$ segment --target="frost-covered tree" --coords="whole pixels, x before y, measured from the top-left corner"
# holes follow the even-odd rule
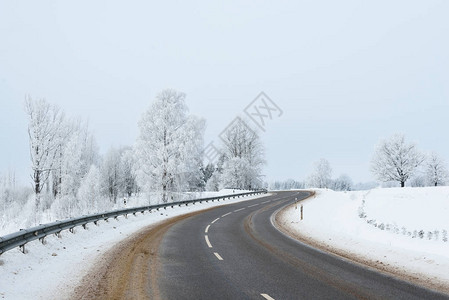
[[[203,149],[204,141],[205,121],[190,115],[184,127],[186,133],[186,137],[190,140],[184,144],[184,149],[181,153],[184,164],[185,171],[181,180],[186,182],[186,185],[181,188],[184,190],[199,192],[204,191],[205,183],[202,170],[203,168]]]
[[[371,163],[371,170],[378,180],[385,182],[390,181],[395,181],[400,183],[401,187],[404,187],[407,180],[412,177],[418,166],[423,162],[424,158],[422,154],[417,150],[415,144],[406,142],[404,135],[397,134],[388,139],[381,141],[377,148]]]
[[[164,90],[157,96],[156,100],[144,114],[139,123],[140,133],[135,151],[138,169],[138,178],[140,185],[150,192],[159,192],[163,202],[167,202],[175,193],[188,188],[189,177],[197,176],[201,172],[198,164],[203,145],[204,121],[188,114],[188,110],[185,101],[185,94],[171,89]]]
[[[337,179],[333,180],[333,189],[337,191],[351,191],[352,189],[353,183],[351,179],[348,175],[344,174],[341,174]]]
[[[100,210],[105,210],[103,198],[101,192],[102,192],[101,179],[101,175],[100,171],[97,166],[92,164],[89,171],[83,179],[77,194],[80,210],[86,213],[94,213]]]
[[[32,172],[31,176],[33,183],[33,187],[35,195],[35,208],[38,212],[40,208],[40,196],[43,189],[48,180],[52,170],[54,170],[56,162],[57,148],[62,144],[61,140],[66,138],[65,134],[61,131],[65,129],[65,120],[63,112],[57,106],[51,105],[43,99],[37,100],[27,97],[25,101],[25,109],[28,119],[28,130],[30,153]]]
[[[446,184],[447,180],[448,180],[449,176],[448,170],[445,162],[440,156],[435,153],[431,153],[427,158],[425,164],[425,172],[427,180],[431,186],[432,185],[437,186]]]
[[[86,175],[93,164],[98,165],[99,161],[99,156],[94,137],[89,132],[87,124],[80,121],[72,122],[67,122],[67,138],[61,141],[57,149],[56,167],[52,172],[51,183],[52,181],[52,190],[54,198],[60,197],[64,197],[64,201],[76,202],[76,195],[83,179]]]
[[[220,172],[216,171],[215,171],[207,181],[206,184],[206,188],[205,186],[206,191],[219,191],[220,188],[221,176]]]
[[[133,150],[129,148],[124,150],[121,156],[121,164],[123,180],[123,185],[124,191],[128,197],[132,197],[130,196],[137,191],[137,184],[135,168],[135,159]]]
[[[420,174],[416,174],[408,180],[408,185],[412,187],[424,187],[428,185],[427,182],[426,177]]]
[[[286,179],[288,180],[281,181],[277,181],[271,182],[269,186],[271,190],[284,190],[301,189],[305,188],[305,183],[303,182],[297,181],[293,179]]]
[[[314,167],[312,174],[310,174],[307,180],[307,182],[308,186],[318,188],[329,188],[331,187],[331,183],[332,169],[329,162],[326,159],[322,158],[319,161],[315,162]]]
[[[206,166],[201,169],[204,182],[207,183],[210,178],[211,178],[214,173],[216,168],[213,163],[208,163]]]
[[[238,189],[244,189],[251,188],[251,181],[253,178],[253,174],[250,174],[251,170],[249,163],[246,159],[238,157],[233,157],[225,162],[221,176],[221,188]]]
[[[113,203],[117,203],[117,199],[119,195],[120,191],[122,191],[124,186],[123,182],[123,178],[121,164],[121,155],[119,150],[111,148],[106,154],[100,169],[101,174],[102,178],[102,182],[103,194],[107,196]]]
[[[223,143],[223,164],[221,172],[221,185],[229,188],[231,184],[233,188],[250,189],[261,188],[262,184],[261,178],[262,174],[262,168],[265,163],[264,154],[264,148],[260,138],[254,130],[245,122],[241,118],[237,118],[225,132],[221,136]]]

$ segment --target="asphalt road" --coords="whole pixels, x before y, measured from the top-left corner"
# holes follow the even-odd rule
[[[280,192],[275,195],[258,199],[220,207],[189,218],[177,223],[168,230],[161,243],[159,253],[160,269],[158,273],[158,284],[161,299],[334,299],[449,299],[449,296],[440,294],[362,267],[310,247],[288,237],[279,231],[272,225],[271,218],[274,212],[297,198],[302,199],[309,195],[305,192]]]

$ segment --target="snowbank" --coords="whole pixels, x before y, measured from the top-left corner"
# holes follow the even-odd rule
[[[126,206],[122,198],[118,199],[116,204],[111,203],[109,199],[99,197],[96,202],[88,207],[66,207],[68,203],[76,203],[77,199],[69,199],[45,200],[48,201],[53,201],[53,204],[43,212],[36,214],[35,209],[34,196],[29,197],[29,199],[23,203],[12,203],[0,210],[0,237],[24,229],[36,226],[42,224],[50,223],[58,220],[62,220],[79,216],[98,213],[105,211],[110,211],[119,209],[137,207],[157,204],[161,203],[160,198],[160,194],[155,193],[149,195],[144,192],[136,196],[126,197]],[[251,192],[247,190],[241,190],[224,189],[214,192],[204,192],[178,193],[176,201],[213,197],[240,193]],[[80,202],[85,204],[88,202]]]
[[[426,188],[402,188],[376,189],[368,191],[346,192],[336,192],[329,190],[316,190],[316,196],[303,202],[304,220],[300,220],[299,207],[290,206],[279,215],[280,221],[289,231],[305,239],[310,239],[331,251],[360,262],[367,262],[371,265],[386,271],[405,276],[428,286],[442,288],[449,291],[449,243],[447,239],[447,231],[449,231],[449,187],[428,187]]]
[[[99,222],[99,226],[90,223],[86,231],[81,227],[75,227],[75,235],[67,231],[62,231],[62,238],[51,236],[47,237],[44,245],[37,241],[32,242],[26,245],[27,254],[23,254],[17,249],[13,249],[0,256],[0,299],[66,299],[73,289],[99,257],[113,246],[142,228],[176,216],[216,206],[235,203],[262,197],[258,195],[218,202],[199,203],[185,207],[177,207],[150,213],[140,214],[126,218],[122,217],[108,222]],[[209,193],[210,197],[218,194],[222,195],[229,194],[229,191],[221,191],[213,194]]]

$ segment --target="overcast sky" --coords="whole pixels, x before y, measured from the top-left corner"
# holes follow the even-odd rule
[[[0,8],[0,174],[12,168],[27,183],[29,168],[28,144],[23,103],[26,94],[58,104],[69,116],[80,116],[88,120],[103,154],[112,146],[133,145],[138,135],[137,123],[143,111],[148,108],[158,92],[165,88],[173,88],[186,93],[190,112],[207,120],[206,142],[219,141],[218,134],[263,90],[283,111],[283,115],[267,122],[266,133],[260,133],[266,147],[266,175],[268,180],[292,178],[302,180],[309,174],[315,160],[328,158],[336,176],[346,172],[355,182],[374,180],[368,168],[374,148],[380,139],[401,131],[424,151],[435,151],[449,161],[449,1],[418,0],[389,1],[220,1],[57,1],[29,1],[1,0]]]

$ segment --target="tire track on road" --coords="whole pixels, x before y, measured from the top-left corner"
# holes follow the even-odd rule
[[[166,232],[176,223],[204,212],[215,208],[207,209],[171,218],[167,220],[145,228],[127,238],[106,252],[106,254],[100,257],[100,261],[82,279],[80,285],[73,291],[71,299],[161,299],[158,284],[158,276],[160,268],[159,257],[159,248],[162,240]]]

